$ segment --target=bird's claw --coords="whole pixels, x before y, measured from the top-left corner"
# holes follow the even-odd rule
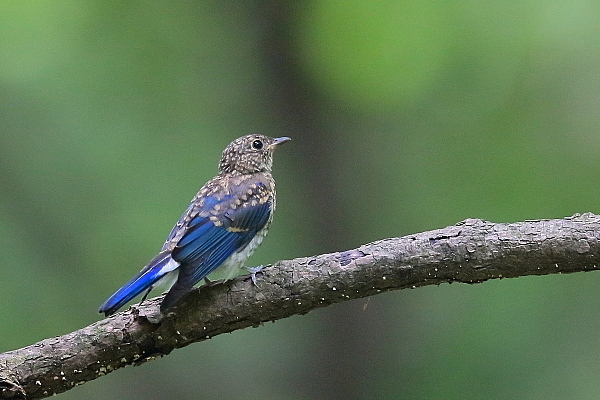
[[[251,280],[255,287],[256,285],[257,287],[257,279],[256,274],[262,271],[264,267],[261,264],[260,266],[252,267],[246,267],[246,269],[251,275]]]

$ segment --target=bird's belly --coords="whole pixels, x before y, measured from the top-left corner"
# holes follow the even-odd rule
[[[234,252],[229,258],[224,261],[220,268],[218,268],[219,274],[223,276],[225,280],[229,280],[236,276],[244,265],[246,261],[261,243],[265,236],[268,230],[264,229],[256,235],[245,248],[238,252]]]

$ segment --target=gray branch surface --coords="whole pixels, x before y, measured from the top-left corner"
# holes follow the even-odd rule
[[[527,221],[514,223],[493,223],[475,219],[469,219],[446,228],[370,243],[353,250],[278,262],[259,273],[258,287],[253,285],[248,275],[223,284],[209,284],[187,294],[174,310],[161,320],[156,317],[161,296],[66,335],[47,339],[26,347],[0,354],[0,399],[38,399],[62,392],[130,364],[138,365],[169,353],[173,350],[222,334],[299,314],[336,303],[392,290],[417,287],[447,282],[478,283],[489,279],[586,271],[597,269],[600,252],[600,216],[588,213],[563,219]]]

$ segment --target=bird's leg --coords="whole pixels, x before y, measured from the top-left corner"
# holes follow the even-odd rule
[[[251,267],[246,267],[246,270],[251,274],[251,278],[252,282],[256,287],[257,285],[257,279],[256,274],[262,271],[264,267],[265,266],[259,265],[261,266]]]

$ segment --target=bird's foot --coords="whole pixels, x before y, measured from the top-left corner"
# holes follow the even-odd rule
[[[260,265],[261,266],[253,267],[246,267],[246,270],[251,274],[251,278],[252,282],[256,287],[257,285],[257,279],[256,274],[263,271],[264,266]]]

